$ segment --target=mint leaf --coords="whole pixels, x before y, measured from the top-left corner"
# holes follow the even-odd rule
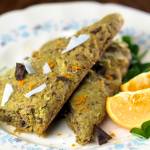
[[[147,72],[150,71],[150,67],[148,69],[147,67],[144,71],[143,69],[143,72]]]
[[[126,35],[125,34],[122,38],[122,40],[128,44],[129,45],[131,45],[132,41],[132,38],[130,36]]]
[[[141,137],[148,138],[146,139],[150,138],[150,120],[149,120],[145,122],[141,125],[141,128],[133,128],[129,131],[133,134]]]
[[[126,35],[122,37],[122,40],[128,44],[128,48],[129,48],[131,52],[132,58],[129,68],[128,72],[125,77],[124,76],[123,82],[126,82],[135,76],[143,72],[145,72],[150,71],[150,63],[142,63],[141,61],[144,57],[147,54],[148,50],[146,50],[141,54],[139,56],[139,46],[137,44],[133,43],[132,37],[127,35]]]
[[[150,126],[150,120],[145,122],[144,122],[141,127],[143,129],[141,130],[146,130],[146,128]]]
[[[132,54],[132,56],[131,65],[129,65],[133,67],[133,65],[140,64],[140,63],[139,59],[137,55]]]
[[[148,126],[144,131],[146,135],[147,138],[150,138],[150,126]]]
[[[131,67],[133,68],[129,69],[126,75],[123,80],[123,82],[126,82],[132,78],[137,75],[141,72],[139,67],[138,66],[134,66],[136,67]]]
[[[143,63],[145,64],[140,64],[140,69],[141,67],[142,72],[150,71],[150,63]]]
[[[139,51],[139,46],[136,44],[133,44],[129,45],[129,47],[131,51],[132,54],[137,55],[138,55]]]
[[[145,50],[144,52],[139,55],[139,60],[141,60],[145,57],[148,52],[148,50]]]
[[[131,133],[137,136],[147,138],[146,134],[145,133],[142,129],[138,128],[134,128],[130,130]]]
[[[145,133],[147,138],[149,138],[150,136],[150,120],[145,122],[144,122],[141,127],[141,128]]]

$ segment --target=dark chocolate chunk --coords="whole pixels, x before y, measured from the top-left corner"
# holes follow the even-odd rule
[[[25,127],[26,126],[26,122],[24,120],[20,120],[20,125],[21,127]]]
[[[15,74],[16,80],[23,80],[24,79],[27,72],[24,65],[20,63],[16,63],[16,67]]]
[[[32,109],[30,110],[33,115],[35,113],[35,109],[34,108],[30,108]]]
[[[104,144],[108,142],[108,140],[112,139],[113,138],[109,135],[97,125],[95,125],[95,131],[97,135],[98,139],[98,141],[99,145],[100,145]]]
[[[102,64],[96,63],[92,68],[93,72],[94,71],[99,75],[104,75],[106,71],[106,69]]]
[[[70,83],[71,80],[63,76],[57,76],[57,80],[62,80],[60,81],[68,82],[69,81]]]

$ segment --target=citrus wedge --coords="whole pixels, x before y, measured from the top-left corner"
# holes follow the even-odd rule
[[[106,103],[106,108],[107,112],[111,119],[119,125],[126,128],[130,129],[134,127],[140,127],[142,123],[148,120],[150,120],[150,88],[148,88],[146,89],[133,92],[121,92],[112,97],[108,97]]]
[[[126,83],[122,85],[121,86],[121,91],[135,91],[143,89],[150,88],[150,71],[148,72],[142,73],[136,76],[130,80]]]

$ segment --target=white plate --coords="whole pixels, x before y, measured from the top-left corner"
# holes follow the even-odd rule
[[[17,61],[23,57],[31,55],[32,51],[36,50],[44,43],[49,40],[59,36],[66,36],[71,35],[75,31],[83,26],[87,25],[97,20],[103,16],[109,13],[114,12],[118,12],[122,14],[125,20],[125,24],[120,34],[128,34],[133,36],[135,41],[140,44],[142,49],[150,49],[150,15],[130,8],[117,5],[109,4],[103,4],[91,2],[77,2],[73,3],[46,4],[30,7],[24,10],[18,11],[14,11],[0,16],[0,70],[2,71],[5,69],[14,65],[16,61]],[[134,137],[126,130],[121,128],[114,124],[108,119],[106,119],[102,126],[108,133],[114,133],[117,135],[109,143],[102,146],[100,146],[95,143],[90,144],[85,146],[81,146],[75,143],[75,138],[73,133],[67,126],[64,120],[59,121],[53,124],[49,132],[48,137],[39,137],[33,134],[25,134],[25,133],[13,135],[9,133],[12,132],[13,128],[4,124],[1,124],[0,133],[0,150],[11,150],[15,149],[28,150],[48,150],[59,149],[63,150],[80,149],[86,150],[95,149],[93,150],[102,149],[116,150],[137,149],[149,149],[150,145],[150,141]],[[145,59],[147,62],[150,58],[150,52]]]

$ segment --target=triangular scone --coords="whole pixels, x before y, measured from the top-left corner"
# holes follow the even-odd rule
[[[102,121],[105,115],[105,104],[107,96],[110,96],[118,92],[120,86],[122,81],[123,76],[126,74],[131,58],[130,50],[123,44],[114,42],[108,47],[102,57],[92,68],[79,86],[78,88],[73,94],[69,101],[69,108],[70,112],[67,116],[68,123],[71,128],[72,128],[76,135],[76,141],[81,144],[85,144],[89,143],[92,139],[94,133],[94,129],[95,125],[99,125]]]
[[[81,81],[85,76],[89,70],[96,62],[110,43],[113,37],[117,34],[121,27],[123,23],[122,17],[118,14],[112,14],[107,16],[100,21],[88,27],[82,29],[76,34],[76,38],[81,35],[89,36],[89,38],[83,43],[77,46],[72,50],[64,53],[69,42],[70,42],[70,38],[61,38],[51,41],[47,43],[38,51],[33,54],[31,60],[32,70],[30,65],[26,68],[28,73],[25,76],[23,81],[16,80],[15,75],[15,69],[13,69],[6,74],[0,78],[0,100],[2,105],[2,99],[6,101],[0,108],[0,120],[4,121],[11,125],[15,126],[17,130],[23,131],[36,132],[37,134],[41,134],[47,129],[49,125],[52,121]],[[45,74],[43,71],[43,66],[47,63],[51,69],[50,73]],[[4,88],[5,90],[6,84],[9,88],[8,92],[14,89],[9,98],[4,96],[5,94]]]

